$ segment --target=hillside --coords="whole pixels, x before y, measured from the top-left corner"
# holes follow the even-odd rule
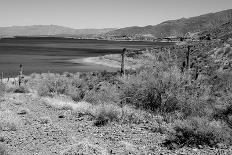
[[[176,20],[174,20],[166,21],[160,24],[152,26],[151,25],[143,27],[129,27],[120,29],[113,31],[107,33],[106,36],[126,36],[147,35],[151,35],[155,37],[156,38],[164,37],[177,36],[185,36],[186,33],[190,32],[192,33],[214,28],[220,26],[221,24],[229,22],[232,18],[232,9],[228,10],[227,10],[215,13],[211,13],[195,17],[187,18],[183,18]]]
[[[53,36],[72,37],[81,37],[86,36],[91,37],[114,30],[113,28],[105,29],[73,29],[71,28],[54,25],[35,25],[31,26],[20,26],[4,27],[0,27],[0,38],[3,37],[23,36]]]
[[[230,37],[232,37],[232,20],[219,26],[215,28],[210,29],[202,32],[198,35],[203,36],[204,36],[208,35],[212,37],[213,38],[218,38],[225,39],[225,40],[229,38]]]

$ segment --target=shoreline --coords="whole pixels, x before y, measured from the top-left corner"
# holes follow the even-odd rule
[[[121,68],[121,62],[119,56],[121,55],[117,54],[109,54],[111,55],[107,55],[96,57],[88,57],[80,59],[72,59],[68,61],[70,62],[75,63],[79,64],[77,63],[96,65],[103,66],[119,69]],[[129,65],[128,62],[125,62],[125,69],[134,69],[136,68],[132,66],[134,65]],[[110,57],[114,57],[115,58],[110,58]]]

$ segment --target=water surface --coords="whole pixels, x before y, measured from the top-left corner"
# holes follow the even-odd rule
[[[116,70],[108,67],[93,65],[91,64],[73,63],[67,60],[74,59],[82,59],[82,58],[99,56],[109,54],[116,54],[121,53],[123,48],[136,49],[140,49],[148,47],[161,46],[167,46],[173,43],[159,43],[139,41],[116,41],[94,40],[81,40],[75,39],[53,38],[16,38],[12,39],[0,39],[0,72],[4,72],[4,76],[13,76],[17,74],[19,69],[19,64],[23,64],[25,74],[48,72],[60,72],[58,73],[67,72],[75,72],[96,71],[100,71],[107,70],[111,71]]]

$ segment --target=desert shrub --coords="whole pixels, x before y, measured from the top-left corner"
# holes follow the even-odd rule
[[[218,121],[212,121],[208,119],[205,117],[191,117],[191,118],[184,120],[176,120],[172,125],[173,130],[172,130],[168,133],[168,137],[164,143],[165,145],[170,147],[175,146],[181,147],[186,146],[191,146],[198,147],[199,145],[204,146],[208,146],[213,147],[217,145],[218,143],[231,144],[232,140],[232,136],[231,131],[226,125]]]
[[[20,86],[16,87],[13,91],[15,93],[28,93],[29,91],[27,87],[25,86]]]
[[[121,111],[120,107],[117,106],[112,104],[101,104],[99,105],[94,107],[94,111],[93,116],[94,114],[95,120],[96,120],[94,124],[97,126],[100,126],[105,125],[110,122],[115,121],[119,121],[119,120],[121,117]]]
[[[41,96],[49,96],[50,94],[50,90],[46,82],[42,82],[38,88],[37,89],[38,95]]]
[[[42,96],[52,96],[55,94],[63,94],[72,97],[73,100],[75,101],[79,101],[84,98],[85,91],[87,90],[87,84],[77,77],[73,76],[68,76],[54,75],[52,74],[42,80],[37,90],[39,95]]]
[[[87,102],[95,104],[106,103],[118,103],[119,101],[119,91],[116,85],[113,85],[108,82],[100,82],[98,85],[94,86],[94,88],[88,91],[86,91],[85,96],[83,100]]]
[[[29,93],[29,90],[27,86],[23,85],[19,86],[17,85],[14,85],[6,87],[6,92],[17,93]]]
[[[158,65],[154,68],[147,68],[135,75],[132,75],[121,79],[123,84],[122,85],[122,89],[120,95],[120,97],[122,101],[135,106],[136,107],[154,111],[161,108],[162,104],[163,101],[167,99],[167,97],[171,96],[175,96],[177,93],[178,88],[181,86],[182,80],[186,79],[181,77],[181,75],[180,70],[176,67],[170,67],[170,69],[169,70],[167,66],[159,66],[162,64]],[[167,104],[165,105],[164,103],[164,106],[168,106]]]
[[[0,83],[0,97],[1,97],[5,94],[6,88],[6,86],[5,85]]]
[[[127,103],[125,104],[129,104],[133,105],[138,108],[142,108],[154,110],[160,106],[161,102],[161,93],[152,82],[144,80],[141,76],[136,75],[122,80],[125,80],[123,84],[122,89],[120,96],[123,101]]]

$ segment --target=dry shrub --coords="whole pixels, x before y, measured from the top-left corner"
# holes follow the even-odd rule
[[[6,89],[6,86],[5,85],[0,83],[0,97],[3,97],[5,93]]]
[[[121,111],[120,107],[117,106],[112,104],[102,104],[95,106],[93,110],[93,114],[96,120],[94,124],[97,126],[100,126],[105,125],[109,122],[115,121],[119,121],[119,120],[121,117]]]
[[[210,121],[208,118],[204,117],[191,117],[191,118],[184,120],[176,120],[172,125],[173,131],[168,133],[169,134],[167,139],[164,143],[166,146],[171,147],[176,146],[181,147],[185,146],[198,147],[199,145],[204,146],[208,146],[213,147],[217,145],[218,143],[231,144],[232,140],[232,136],[231,131],[226,125],[218,121]]]
[[[181,84],[185,79],[186,78],[181,77],[181,75],[180,70],[176,67],[170,67],[170,69],[167,68],[169,67],[161,66],[156,66],[156,68],[147,68],[135,75],[130,76],[122,78],[121,80],[123,84],[122,89],[120,95],[122,101],[128,104],[134,105],[135,107],[150,110],[155,111],[161,108],[162,104],[163,101],[167,99],[168,96],[174,96],[176,95]],[[169,106],[164,104],[163,106]]]
[[[142,79],[142,77],[136,75],[131,77],[130,77],[127,79],[122,79],[125,80],[123,86],[121,93],[121,99],[128,104],[134,105],[134,106],[138,108],[142,108],[147,109],[154,110],[160,106],[161,104],[161,94],[154,84],[149,81],[146,81]]]
[[[87,91],[83,100],[90,103],[95,104],[99,104],[104,102],[105,103],[118,103],[119,101],[119,93],[118,89],[116,85],[113,85],[107,82],[101,82],[93,89],[89,91]]]
[[[6,91],[8,92],[19,93],[29,93],[29,91],[28,87],[24,85],[20,86],[16,85],[18,86],[13,85],[9,87],[8,87]]]
[[[78,78],[80,77],[63,75],[48,74],[48,76],[45,76],[40,82],[40,84],[37,89],[38,93],[38,95],[43,96],[52,96],[55,94],[63,94],[69,96],[75,101],[79,101],[82,99],[83,99],[85,92],[87,88],[86,84],[80,79]]]

